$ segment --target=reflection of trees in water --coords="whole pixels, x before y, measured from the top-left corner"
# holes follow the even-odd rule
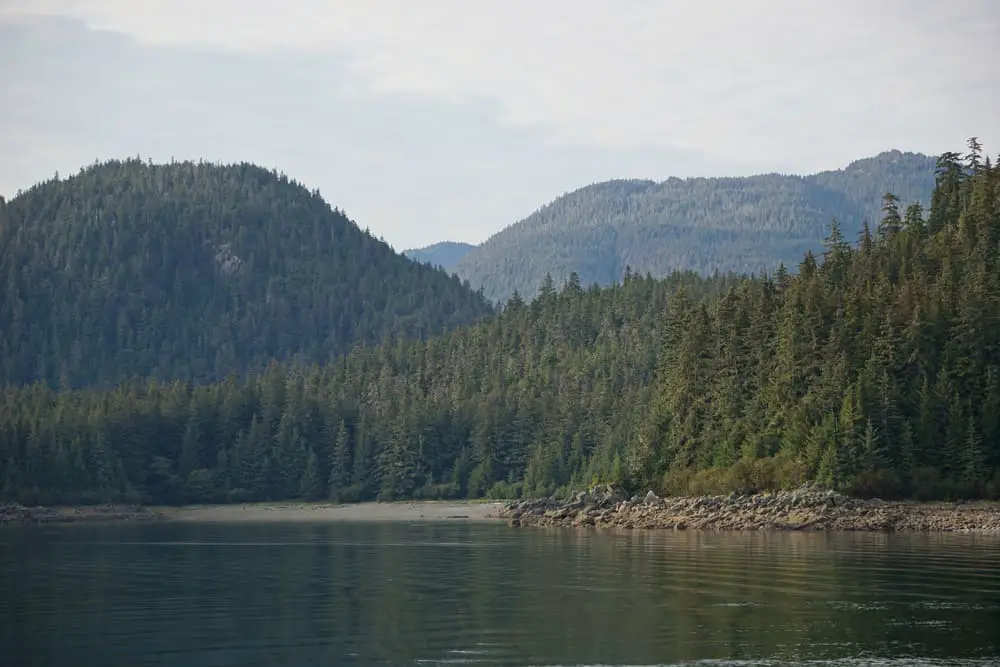
[[[454,636],[456,646],[501,657],[501,648],[480,645],[495,643],[522,656],[548,664],[571,664],[603,661],[642,664],[711,658],[842,658],[869,651],[877,655],[896,655],[912,649],[912,655],[969,655],[984,642],[979,628],[990,619],[982,616],[956,629],[954,610],[917,609],[912,602],[922,594],[955,595],[954,579],[964,577],[952,567],[934,568],[934,560],[974,565],[975,551],[956,556],[955,543],[934,545],[921,539],[879,535],[661,533],[540,529],[515,533],[494,541],[474,533],[472,543],[441,549],[391,547],[378,551],[379,580],[388,582],[382,595],[374,644],[399,647],[398,656],[413,655],[412,637]],[[998,605],[998,587],[975,589],[984,604]],[[468,529],[456,539],[453,526],[430,540],[467,540]],[[907,573],[899,573],[899,562],[907,562]]]
[[[0,571],[18,576],[0,576],[0,610],[18,612],[0,615],[0,642],[26,654],[48,656],[45,664],[134,664],[155,653],[167,664],[410,664],[415,660],[478,659],[484,664],[659,664],[711,658],[770,659],[834,659],[873,656],[972,657],[990,650],[1000,614],[1000,559],[997,538],[879,535],[609,531],[561,529],[512,530],[502,525],[462,523],[161,524],[69,528],[19,541],[18,549],[0,548]]]

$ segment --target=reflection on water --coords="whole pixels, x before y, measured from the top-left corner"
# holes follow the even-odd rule
[[[524,529],[468,523],[182,524],[8,528],[0,529],[0,653],[22,667],[74,665],[207,667],[237,665],[487,664],[492,665],[987,665],[1000,664],[1000,538],[991,536],[654,533]]]

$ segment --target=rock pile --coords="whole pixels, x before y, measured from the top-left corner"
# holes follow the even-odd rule
[[[15,503],[0,504],[0,524],[12,523],[29,524],[52,523],[64,523],[86,521],[125,521],[148,520],[163,518],[160,514],[140,506],[126,505],[108,505],[69,507],[28,507]]]
[[[809,485],[790,491],[741,495],[661,498],[651,491],[645,495],[628,498],[608,485],[600,485],[590,490],[575,493],[569,501],[550,498],[507,503],[497,514],[513,526],[589,526],[634,529],[780,530],[818,531],[831,530],[854,531],[950,531],[1000,532],[1000,504],[983,502],[971,503],[927,503],[866,500],[848,497],[833,491]]]

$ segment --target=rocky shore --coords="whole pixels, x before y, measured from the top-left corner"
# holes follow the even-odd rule
[[[0,524],[33,524],[111,521],[146,521],[164,518],[161,514],[145,507],[132,505],[108,505],[65,507],[28,507],[13,503],[11,504],[0,504]]]
[[[740,531],[761,530],[814,531],[883,531],[1000,532],[1000,504],[993,502],[948,502],[930,503],[872,500],[852,498],[829,490],[808,486],[790,491],[741,495],[661,498],[651,491],[644,496],[627,497],[609,486],[598,486],[588,491],[576,493],[570,501],[552,498],[511,502],[504,505],[496,514],[513,526],[587,526],[632,529],[695,529]]]

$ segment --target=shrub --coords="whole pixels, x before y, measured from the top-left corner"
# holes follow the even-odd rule
[[[334,499],[336,502],[349,503],[360,502],[370,498],[367,486],[363,484],[356,484],[344,488],[339,491]]]
[[[914,470],[911,481],[911,495],[918,500],[924,501],[933,499],[940,496],[943,486],[941,478],[937,469],[929,467],[923,467]]]
[[[427,484],[415,490],[413,495],[414,499],[433,500],[453,499],[461,496],[461,488],[459,484],[451,482],[436,484]]]
[[[801,461],[780,457],[769,457],[749,460],[740,460],[731,466],[705,469],[696,471],[688,469],[678,469],[669,471],[662,477],[661,490],[668,495],[722,495],[733,492],[743,494],[765,491],[774,491],[795,488],[808,481],[808,466]]]
[[[688,495],[721,495],[729,492],[733,479],[733,468],[709,468],[697,472],[689,478],[687,490]]]
[[[847,489],[848,494],[862,498],[871,498],[894,499],[903,496],[903,486],[899,478],[893,471],[883,469],[861,473]]]
[[[523,493],[523,484],[519,482],[500,481],[494,484],[489,490],[486,495],[487,498],[495,500],[508,500],[522,497]]]
[[[249,490],[242,488],[232,488],[226,495],[227,502],[234,503],[240,503],[249,502],[252,498],[252,494]]]
[[[1000,469],[997,469],[991,481],[987,482],[985,485],[983,495],[985,499],[994,500],[1000,500]]]
[[[667,471],[661,479],[659,492],[663,495],[683,496],[689,494],[689,484],[694,473],[690,469],[682,468]]]

